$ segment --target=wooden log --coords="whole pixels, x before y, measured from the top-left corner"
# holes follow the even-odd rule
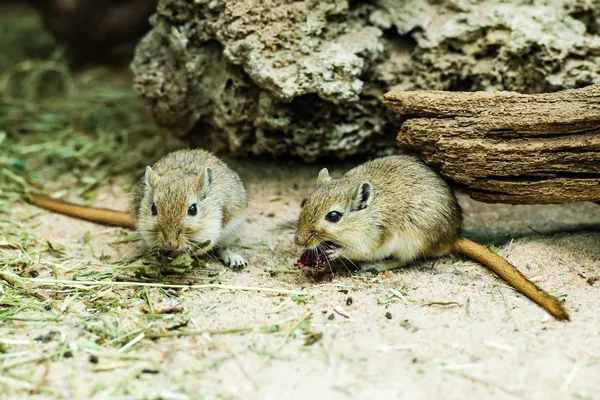
[[[600,200],[600,83],[581,88],[542,94],[523,94],[512,92],[488,92],[390,91],[383,96],[383,102],[405,120],[397,137],[400,144],[418,152],[426,163],[436,169],[449,180],[459,184],[472,197],[483,202],[517,204],[544,204]]]

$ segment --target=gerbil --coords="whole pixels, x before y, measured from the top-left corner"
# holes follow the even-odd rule
[[[240,268],[248,264],[243,257],[233,252],[229,247],[238,236],[239,230],[245,220],[248,201],[246,191],[240,177],[222,161],[211,153],[201,149],[193,150],[179,150],[166,155],[151,166],[147,166],[144,175],[140,177],[132,189],[129,213],[82,206],[39,195],[32,195],[29,201],[33,204],[46,209],[89,221],[118,226],[135,228],[148,248],[177,252],[191,250],[197,253],[204,253],[215,247],[217,256],[229,267]]]
[[[346,259],[359,262],[373,262],[382,261],[390,267],[400,267],[418,259],[441,256],[453,252],[461,253],[485,265],[522,293],[545,309],[558,320],[568,320],[569,316],[559,301],[539,288],[525,277],[513,266],[501,257],[483,246],[462,237],[462,211],[452,190],[440,176],[412,155],[393,155],[369,161],[350,170],[338,180],[330,178],[328,170],[323,167],[318,176],[316,189],[306,200],[297,222],[295,243],[306,248],[299,261],[300,265],[313,265],[315,260]]]

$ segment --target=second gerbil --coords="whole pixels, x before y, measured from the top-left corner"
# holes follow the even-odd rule
[[[484,264],[559,320],[569,319],[568,315],[559,300],[540,289],[525,277],[511,264],[485,247],[462,237],[462,213],[453,191],[439,175],[414,156],[402,154],[371,160],[350,170],[339,179],[332,179],[325,168],[319,173],[316,190],[308,197],[302,208],[297,224],[295,242],[306,249],[296,265],[301,266],[322,267],[324,263],[337,259],[361,262],[381,262],[391,267],[400,267],[416,260],[439,256],[453,252],[461,253]]]
[[[31,195],[30,202],[40,207],[74,217],[94,222],[118,226],[136,228],[147,248],[173,252],[192,250],[197,254],[202,254],[214,248],[219,258],[229,267],[240,268],[247,265],[247,261],[230,247],[238,237],[240,229],[245,221],[248,202],[246,190],[239,176],[227,164],[211,153],[202,149],[174,151],[164,156],[151,166],[147,166],[145,172],[137,181],[132,190],[129,213],[82,206],[38,195]]]

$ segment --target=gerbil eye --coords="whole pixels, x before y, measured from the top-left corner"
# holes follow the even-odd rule
[[[197,213],[197,208],[196,204],[193,204],[188,207],[188,215],[195,216]]]
[[[151,207],[151,212],[153,216],[156,216],[157,214],[157,210],[155,204],[153,203]]]
[[[328,213],[325,218],[328,222],[336,223],[337,222],[341,219],[342,215],[342,214],[336,211],[332,211]]]

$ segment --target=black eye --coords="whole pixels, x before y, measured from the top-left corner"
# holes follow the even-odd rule
[[[326,215],[325,219],[330,222],[335,223],[337,222],[341,219],[342,215],[342,214],[336,211],[331,211]]]
[[[193,204],[188,207],[188,215],[195,216],[197,213],[197,209],[196,204]]]
[[[151,209],[152,215],[155,216],[157,215],[157,210],[155,204],[152,204]]]

